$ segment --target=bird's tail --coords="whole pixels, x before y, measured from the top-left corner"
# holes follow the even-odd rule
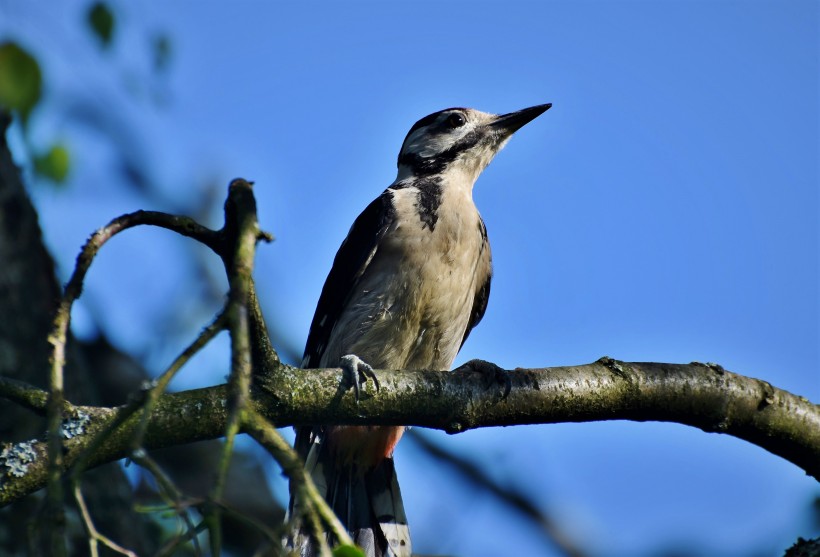
[[[296,449],[305,456],[305,467],[319,491],[350,534],[354,542],[362,548],[367,557],[410,557],[411,550],[409,531],[393,460],[388,457],[372,468],[362,472],[355,464],[341,464],[329,448],[321,431],[307,427],[297,429]],[[301,557],[313,557],[319,554],[303,524],[288,542],[291,547],[299,550]],[[300,514],[295,504],[292,491],[288,515],[295,518]],[[328,541],[331,546],[338,541],[328,535]]]

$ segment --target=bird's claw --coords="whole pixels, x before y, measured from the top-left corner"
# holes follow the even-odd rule
[[[372,379],[377,391],[381,388],[377,377],[372,367],[357,356],[353,354],[349,354],[341,357],[340,366],[343,372],[343,383],[352,385],[354,392],[355,402],[359,402],[361,390],[361,385],[366,383],[368,378]]]
[[[512,385],[512,381],[510,375],[507,371],[493,363],[484,360],[474,359],[467,362],[454,370],[454,372],[464,374],[472,372],[481,374],[485,384],[485,388],[488,388],[494,384],[498,384],[503,385],[503,392],[501,398],[505,399],[511,391]]]

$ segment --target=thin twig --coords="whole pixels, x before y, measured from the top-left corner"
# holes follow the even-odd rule
[[[305,471],[303,462],[292,447],[266,419],[255,411],[248,409],[244,414],[243,430],[263,446],[280,465],[285,475],[289,477],[295,486],[299,506],[306,514],[304,518],[311,530],[311,535],[323,549],[329,551],[322,527],[322,521],[335,538],[343,545],[354,545],[346,529],[335,515],[317,489],[310,476]]]
[[[138,450],[143,442],[145,431],[157,399],[165,390],[169,382],[184,363],[213,338],[224,326],[224,313],[220,313],[215,319],[197,338],[171,365],[150,390],[141,392],[139,396],[133,396],[129,402],[107,426],[97,433],[76,458],[71,466],[72,478],[74,482],[86,468],[90,459],[95,455],[100,446],[108,440],[112,434],[136,412],[143,408],[142,418],[134,435],[130,437],[131,452]]]
[[[55,319],[56,333],[49,336],[49,341],[53,348],[49,378],[49,395],[47,407],[48,457],[48,481],[46,503],[46,525],[52,557],[62,557],[66,555],[65,536],[64,538],[65,524],[64,495],[61,479],[64,464],[61,426],[63,418],[64,396],[64,383],[63,372],[65,361],[65,340],[70,312],[70,301],[66,305],[65,296]]]
[[[168,541],[156,554],[157,557],[165,557],[173,555],[182,544],[193,539],[207,529],[206,521],[202,521],[192,530],[188,530],[183,536],[179,536]]]
[[[182,367],[200,350],[225,328],[227,321],[224,310],[218,315],[172,363],[158,378],[154,380],[152,388],[148,390],[144,400],[142,416],[140,423],[132,442],[132,450],[138,449],[142,444],[148,423],[157,400],[166,390],[168,385]]]
[[[244,512],[241,512],[221,502],[220,506],[225,514],[228,515],[258,531],[270,544],[278,546],[281,545],[281,538],[282,532],[278,532],[271,529],[267,525]]]
[[[152,458],[142,449],[133,450],[131,457],[134,463],[138,465],[151,474],[155,480],[159,489],[158,493],[168,504],[180,518],[184,522],[187,529],[186,533],[195,532],[197,528],[194,524],[188,510],[189,505],[182,503],[183,495],[174,482],[156,461]],[[195,555],[202,555],[202,551],[197,537],[194,534],[191,538],[194,548]]]
[[[113,551],[129,557],[138,557],[136,553],[130,550],[124,548],[99,532],[97,530],[90,515],[82,494],[79,482],[74,482],[73,487],[74,498],[77,504],[88,539],[89,545],[89,549],[91,557],[98,557],[98,543],[101,543]]]

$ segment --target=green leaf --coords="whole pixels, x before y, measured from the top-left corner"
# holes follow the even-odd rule
[[[108,47],[113,37],[115,22],[113,13],[107,5],[103,2],[97,2],[88,10],[88,23],[91,29],[101,42],[103,47]]]
[[[58,183],[63,182],[68,174],[70,166],[70,156],[67,147],[63,144],[58,143],[52,146],[50,150],[45,154],[34,157],[34,166],[35,172],[41,176],[48,178]]]
[[[333,557],[366,557],[364,551],[357,546],[349,545],[341,545],[334,548],[332,552]]]
[[[32,109],[40,99],[42,84],[42,77],[40,68],[36,59],[14,42],[0,43],[0,106],[10,111],[17,111],[24,122]]]

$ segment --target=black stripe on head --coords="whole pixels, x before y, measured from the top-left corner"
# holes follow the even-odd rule
[[[474,132],[470,132],[464,137],[450,148],[434,157],[422,157],[415,153],[400,154],[398,161],[398,166],[407,166],[412,169],[415,176],[428,176],[440,173],[446,168],[448,164],[457,158],[459,154],[474,147],[482,138],[482,134]]]

